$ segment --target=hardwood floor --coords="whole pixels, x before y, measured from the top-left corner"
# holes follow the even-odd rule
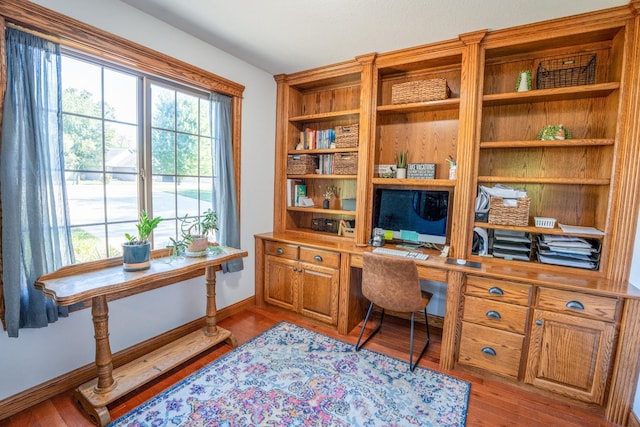
[[[576,406],[515,387],[498,380],[482,378],[471,372],[455,370],[445,373],[472,382],[467,426],[547,426],[579,427],[588,426],[614,426],[593,409]],[[293,314],[269,307],[255,307],[219,321],[219,325],[232,331],[240,344],[265,331],[280,321],[285,320],[354,344],[360,329],[356,328],[347,336],[339,336],[331,329],[317,324]],[[0,421],[0,427],[13,426],[45,427],[64,426],[92,426],[90,422],[73,403],[70,390],[29,409]],[[228,345],[221,345],[201,355],[141,389],[109,406],[112,419],[116,419],[186,376],[231,350]],[[386,317],[385,324],[378,335],[367,344],[366,348],[403,359],[408,358],[408,321]],[[439,370],[440,338],[437,332],[431,334],[431,344],[419,365],[434,370]],[[416,334],[417,348],[426,335],[419,327]]]

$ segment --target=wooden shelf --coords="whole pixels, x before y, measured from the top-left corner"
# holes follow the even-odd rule
[[[567,140],[545,140],[505,141],[488,141],[480,143],[480,148],[483,149],[518,148],[529,148],[552,147],[575,147],[598,146],[606,146],[615,144],[613,139],[569,139]]]
[[[425,187],[455,187],[456,183],[456,180],[434,179],[407,179],[385,178],[373,178],[372,183],[379,186],[402,186]]]
[[[603,97],[607,96],[621,87],[617,81],[612,83],[606,83],[559,88],[535,90],[524,92],[515,92],[485,95],[483,97],[483,106],[494,106],[526,103],[556,101],[580,99],[584,98]]]
[[[579,237],[593,239],[602,240],[605,236],[582,233],[568,233],[557,227],[553,228],[544,228],[532,226],[513,226],[493,224],[482,222],[475,222],[473,226],[482,228],[508,230],[526,232],[526,233],[541,234],[564,235]]]
[[[289,155],[308,154],[331,154],[335,153],[354,152],[358,152],[360,148],[356,147],[350,147],[348,148],[339,148],[317,149],[291,150],[287,151]]]
[[[287,211],[297,212],[314,213],[321,213],[334,215],[355,216],[357,212],[352,211],[333,209],[326,209],[319,207],[287,207]]]
[[[335,111],[331,112],[321,113],[291,117],[289,118],[289,122],[302,123],[310,122],[329,121],[339,119],[345,119],[353,117],[356,121],[359,116],[359,109],[354,109],[352,110]]]
[[[496,176],[478,176],[478,183],[503,183],[542,184],[587,185],[610,185],[610,179],[598,178],[571,178],[573,177],[559,178],[533,177]]]
[[[449,98],[449,99],[433,101],[413,103],[404,104],[382,105],[377,107],[377,112],[381,114],[421,112],[428,111],[441,111],[446,110],[459,109],[460,102],[460,98]]]
[[[349,175],[327,174],[312,174],[296,175],[288,174],[287,177],[289,179],[357,179],[357,175]]]

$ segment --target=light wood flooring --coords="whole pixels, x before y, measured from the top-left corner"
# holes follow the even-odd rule
[[[614,426],[594,409],[575,405],[513,386],[499,379],[486,379],[473,373],[456,369],[445,373],[472,382],[467,423],[468,427],[483,426],[546,426],[581,427]],[[347,336],[340,336],[330,329],[290,313],[269,307],[255,307],[219,321],[219,325],[233,331],[240,345],[284,319],[288,321],[354,344],[361,328],[357,327]],[[22,412],[0,421],[0,427],[13,426],[45,427],[68,426],[92,426],[90,422],[73,404],[70,390]],[[166,375],[109,406],[111,418],[116,419],[191,373],[231,350],[228,345],[222,344],[172,371]],[[403,359],[408,358],[408,340],[409,332],[408,321],[387,317],[380,333],[367,344],[366,348]],[[431,335],[431,344],[419,365],[439,371],[440,337],[436,329]],[[425,336],[425,332],[418,327],[416,348],[421,348],[420,344]]]

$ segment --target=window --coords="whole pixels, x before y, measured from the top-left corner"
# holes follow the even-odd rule
[[[143,209],[164,219],[154,233],[153,248],[165,247],[171,237],[179,236],[181,220],[184,216],[195,217],[212,207],[214,143],[212,137],[212,108],[209,94],[173,83],[156,79],[105,63],[67,53],[62,59],[63,119],[63,134],[68,205],[76,263],[120,255],[125,233],[134,233],[138,214]]]

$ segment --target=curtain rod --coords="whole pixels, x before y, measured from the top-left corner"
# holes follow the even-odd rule
[[[4,26],[11,28],[42,38],[55,43],[62,44],[68,44],[68,41],[64,41],[62,38],[33,29],[24,27],[15,23],[6,21]]]

